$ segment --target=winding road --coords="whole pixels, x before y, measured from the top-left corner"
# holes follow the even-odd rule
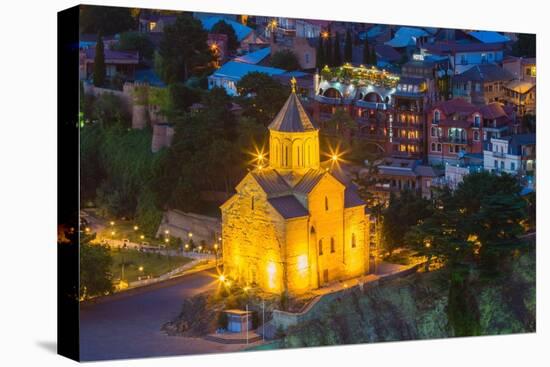
[[[137,358],[236,351],[243,349],[243,345],[226,345],[195,338],[168,336],[160,330],[161,326],[178,315],[183,299],[216,287],[215,270],[207,270],[175,279],[143,289],[130,291],[126,294],[118,294],[97,303],[82,305],[80,313],[80,333],[81,361],[90,361],[110,359]]]

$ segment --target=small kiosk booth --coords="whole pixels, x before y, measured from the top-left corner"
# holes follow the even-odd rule
[[[232,332],[238,333],[252,330],[252,311],[247,311],[235,309],[230,309],[232,310],[227,310],[223,311],[227,314],[227,331]]]

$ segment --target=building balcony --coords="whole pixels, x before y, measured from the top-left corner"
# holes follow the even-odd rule
[[[432,139],[439,142],[446,143],[462,145],[468,145],[472,144],[472,140],[470,139],[451,137],[433,137]]]
[[[373,102],[361,100],[356,100],[355,103],[356,106],[361,108],[372,109],[383,110],[387,110],[389,106],[385,103]]]
[[[341,105],[343,100],[343,98],[338,98],[326,97],[322,95],[316,95],[315,98],[315,100],[319,102],[324,104],[337,105]]]
[[[501,158],[505,158],[506,154],[505,152],[492,151],[492,156],[494,157]]]
[[[415,138],[413,137],[403,137],[395,136],[391,138],[393,142],[406,143],[419,143],[422,141],[422,137]]]

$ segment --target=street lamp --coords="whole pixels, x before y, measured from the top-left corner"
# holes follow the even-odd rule
[[[165,230],[164,233],[167,235],[170,233],[169,230]]]
[[[140,272],[143,272],[144,269],[143,266],[140,266],[139,269]]]
[[[134,230],[135,231],[136,231],[140,228],[136,225],[135,224],[133,228]]]
[[[186,242],[185,246],[186,252],[189,248],[189,244],[187,243]]]
[[[145,236],[144,235],[140,235],[140,239],[143,240],[145,239]]]
[[[193,233],[189,232],[188,235],[189,238],[193,237]]]
[[[110,225],[113,226],[115,225],[115,222],[114,221],[110,221]]]

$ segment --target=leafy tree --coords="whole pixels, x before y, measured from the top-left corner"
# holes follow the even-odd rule
[[[182,114],[188,111],[189,107],[195,103],[199,102],[201,98],[200,94],[198,91],[188,87],[182,83],[174,83],[169,85],[168,89],[169,101],[168,108],[165,112],[168,117],[174,117]]]
[[[239,42],[237,38],[236,34],[232,26],[223,20],[220,20],[213,26],[210,32],[218,34],[225,34],[228,40],[227,44],[228,50],[232,53],[236,52],[239,46]]]
[[[120,97],[119,97],[112,93],[104,93],[96,98],[91,108],[92,112],[91,120],[97,121],[104,128],[111,126],[120,125],[124,127],[130,127],[131,118],[129,112],[125,109]]]
[[[536,57],[536,34],[519,33],[517,40],[512,47],[512,55],[520,57]]]
[[[391,194],[388,206],[383,213],[382,232],[382,240],[385,250],[391,254],[395,248],[405,246],[405,236],[409,230],[423,220],[431,216],[431,211],[430,202],[410,190],[404,190],[398,195]]]
[[[333,64],[336,66],[341,66],[342,64],[342,56],[340,46],[340,36],[338,32],[337,31],[334,40],[334,49]]]
[[[82,233],[80,243],[80,294],[81,298],[85,299],[96,296],[108,294],[113,291],[112,280],[112,275],[110,271],[112,260],[108,247],[100,245],[91,244],[90,242],[96,235],[89,236]]]
[[[244,76],[237,85],[240,96],[239,102],[244,108],[243,114],[254,119],[259,123],[267,126],[282,107],[289,94],[289,90],[265,73],[253,72]]]
[[[332,115],[330,119],[325,122],[325,126],[331,130],[337,133],[344,139],[346,144],[351,144],[351,135],[358,130],[358,126],[356,120],[350,116],[349,112],[343,108],[338,108]]]
[[[535,133],[536,131],[536,116],[531,114],[526,114],[521,118],[521,122],[522,128],[525,132],[530,133]]]
[[[295,53],[289,49],[285,49],[275,52],[271,57],[271,65],[274,67],[283,69],[289,71],[300,70],[300,65],[298,59]]]
[[[130,8],[105,6],[81,5],[80,8],[80,33],[90,33],[94,34],[101,32],[106,35],[110,35],[126,31],[137,28],[137,23],[135,19],[132,15],[132,9]]]
[[[148,35],[144,33],[133,31],[129,31],[120,34],[120,38],[116,46],[116,50],[127,51],[138,51],[141,58],[152,59],[154,51],[154,46]]]
[[[344,47],[344,61],[350,63],[352,62],[353,44],[351,33],[349,29],[346,32],[345,42]]]
[[[371,60],[370,47],[367,36],[365,38],[363,46],[363,64],[367,65],[371,64]]]
[[[97,45],[96,43],[94,62],[94,69],[93,82],[96,87],[101,87],[105,85],[106,71],[105,61],[104,46],[101,34],[98,34]]]
[[[168,84],[184,81],[193,75],[200,75],[208,72],[210,63],[214,59],[207,43],[207,33],[203,28],[201,22],[187,13],[183,13],[178,15],[174,24],[165,27],[163,36],[161,40],[158,53],[160,55],[155,60],[156,67],[163,81]]]

